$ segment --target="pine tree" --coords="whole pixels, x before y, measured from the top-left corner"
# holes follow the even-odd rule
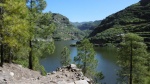
[[[0,25],[3,25],[1,29],[2,42],[1,42],[3,45],[3,49],[5,46],[5,51],[5,55],[8,55],[8,59],[6,60],[9,60],[9,63],[12,59],[13,58],[9,56],[11,56],[16,53],[17,53],[19,48],[24,47],[25,44],[29,37],[28,21],[26,20],[28,13],[27,7],[26,6],[26,2],[23,0],[4,0],[2,4],[0,4],[3,10],[3,14],[2,15],[3,19],[0,21],[4,22]],[[8,49],[8,52],[6,52],[7,51]],[[12,52],[15,51],[17,52]],[[5,57],[6,59],[6,56]]]
[[[147,75],[146,76],[147,72],[147,67],[146,65],[148,56],[147,49],[146,51],[147,47],[145,43],[144,45],[143,38],[135,34],[129,33],[124,36],[124,40],[121,44],[121,46],[119,50],[118,63],[121,69],[119,70],[118,74],[120,78],[119,77],[119,82],[123,84],[133,84],[131,83],[138,84],[144,84],[144,81]]]
[[[78,63],[79,68],[81,68],[83,72],[84,75],[90,76],[94,76],[96,71],[95,69],[96,69],[98,61],[95,59],[95,52],[93,46],[93,44],[88,41],[90,40],[87,39],[85,39],[80,42],[82,43],[77,46],[78,51],[78,55],[74,58],[74,61]]]
[[[38,67],[36,63],[38,62],[33,58],[40,58],[42,55],[42,53],[46,52],[50,53],[54,52],[54,43],[52,39],[52,32],[53,32],[55,28],[54,24],[50,22],[51,18],[51,15],[46,13],[43,14],[42,11],[46,6],[46,4],[45,0],[28,0],[27,4],[28,8],[30,11],[29,15],[30,19],[29,20],[30,24],[31,28],[30,26],[31,30],[30,28],[31,35],[29,43],[30,49],[31,49],[29,55],[29,68],[32,69],[37,69]],[[38,57],[33,57],[36,56]],[[43,50],[44,52],[42,52]]]
[[[68,48],[66,46],[62,49],[64,50],[61,52],[62,57],[61,55],[61,64],[65,66],[70,64],[71,60],[70,56],[70,52]]]
[[[102,72],[96,71],[97,63],[98,65],[98,60],[95,59],[95,53],[93,45],[88,39],[83,39],[80,44],[77,45],[78,53],[76,57],[74,57],[74,60],[76,64],[77,62],[77,66],[82,69],[83,74],[93,79],[94,84],[100,83],[100,80],[104,79],[104,74],[103,76]]]
[[[38,16],[38,15],[36,14],[41,13],[41,11],[46,7],[45,3],[44,6],[41,2],[43,1],[44,3],[44,0],[27,0],[27,5],[29,9],[30,13],[29,11],[29,15],[30,29],[30,35],[29,46],[31,50],[30,49],[29,56],[29,69],[33,69],[33,41],[35,40],[34,36],[36,32],[35,33],[35,28],[36,24],[35,24],[37,20]]]

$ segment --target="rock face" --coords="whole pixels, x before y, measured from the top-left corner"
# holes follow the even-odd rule
[[[81,73],[81,69],[78,69],[76,65],[74,64],[69,64],[71,65],[61,67],[56,69],[56,71],[54,71],[51,73],[47,73],[47,75],[45,76],[41,76],[39,72],[30,70],[26,68],[20,67],[19,65],[13,64],[4,64],[4,68],[0,67],[0,84],[92,84],[90,79],[84,76],[82,72]]]

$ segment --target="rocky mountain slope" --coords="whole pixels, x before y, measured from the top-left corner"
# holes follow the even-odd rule
[[[76,65],[72,64],[68,66],[59,68],[55,71],[54,71],[51,73],[49,73],[45,76],[40,75],[40,73],[39,72],[30,70],[26,68],[24,68],[20,65],[14,64],[4,64],[4,68],[0,67],[0,84],[92,84],[90,79],[84,76],[80,69],[77,68]]]
[[[128,32],[136,33],[143,37],[145,42],[149,47],[150,45],[150,0],[141,0],[141,1],[126,8],[125,9],[111,15],[107,17],[103,20],[102,21],[100,25],[96,28],[94,30],[89,36],[89,37],[93,43],[113,43],[120,42],[121,38],[120,35],[124,34]]]
[[[77,28],[71,24],[68,18],[62,15],[57,13],[53,13],[52,16],[54,22],[56,26],[56,29],[54,33],[54,38],[59,38],[64,40],[75,39],[82,39],[84,36],[84,32],[81,31]]]

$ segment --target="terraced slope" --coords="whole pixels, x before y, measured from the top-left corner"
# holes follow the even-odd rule
[[[136,33],[143,37],[146,44],[150,47],[150,0],[141,0],[141,1],[126,8],[125,9],[111,15],[107,17],[103,20],[102,21],[100,25],[89,35],[89,37],[93,43],[103,44],[104,43],[117,43],[121,41],[121,37],[120,36],[128,32]]]

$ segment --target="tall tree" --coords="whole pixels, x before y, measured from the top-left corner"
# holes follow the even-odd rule
[[[29,31],[28,22],[26,18],[27,18],[28,13],[28,9],[27,9],[25,0],[4,0],[2,4],[0,4],[0,5],[3,9],[4,10],[2,15],[3,19],[2,20],[3,24],[1,25],[3,25],[1,29],[1,34],[2,38],[3,38],[1,43],[4,45],[5,43],[5,49],[10,51],[6,52],[6,51],[4,52],[9,53],[8,57],[9,59],[7,60],[11,61],[12,60],[10,56],[15,53],[18,52],[17,50],[25,45],[27,40],[28,40],[29,36]],[[16,52],[12,53],[13,50],[16,50]],[[2,49],[3,51],[3,48]]]
[[[121,44],[121,48],[120,46],[119,50],[118,63],[120,67],[119,73],[118,74],[120,78],[119,77],[119,82],[125,84],[133,84],[131,83],[140,84],[144,84],[144,79],[147,75],[146,76],[147,72],[147,65],[146,67],[148,57],[147,48],[146,44],[144,44],[143,39],[143,38],[135,34],[129,33],[124,36],[124,40]]]
[[[84,74],[85,75],[86,75],[90,76],[95,75],[96,70],[95,70],[97,66],[98,61],[95,59],[95,52],[93,46],[92,42],[91,44],[90,41],[87,39],[85,39],[80,42],[82,43],[77,46],[78,52],[77,56],[74,58],[74,61],[78,63],[79,68],[81,68]]]
[[[61,53],[62,57],[61,55],[61,61],[62,65],[66,65],[65,66],[69,64],[70,64],[71,60],[70,56],[70,52],[68,48],[65,46],[62,51]]]
[[[31,36],[29,42],[30,49],[31,49],[29,53],[29,69],[33,69],[33,54],[32,56],[33,52],[33,40],[35,40],[34,36],[35,32],[35,28],[36,24],[35,24],[37,20],[38,16],[38,14],[42,12],[42,11],[46,6],[46,2],[43,0],[27,0],[27,5],[30,11],[29,15],[30,19],[29,18],[30,26],[31,29],[30,30],[31,35],[29,36]]]
[[[95,53],[94,48],[92,43],[89,43],[91,42],[87,39],[83,39],[80,44],[77,45],[78,53],[76,57],[74,57],[74,61],[76,62],[78,67],[82,69],[84,75],[85,75],[92,78],[94,81],[92,82],[96,83],[100,83],[100,79],[101,81],[104,77],[105,76],[101,73],[103,72],[100,72],[96,71],[97,63],[98,65],[98,60],[95,59]]]
[[[37,60],[36,59],[42,56],[42,53],[46,52],[50,53],[54,52],[55,46],[54,48],[54,43],[52,39],[52,32],[54,31],[55,27],[55,26],[51,20],[52,20],[52,15],[49,13],[42,13],[42,10],[46,7],[46,3],[45,0],[28,0],[27,5],[30,11],[29,15],[30,19],[29,20],[31,28],[30,33],[31,31],[31,37],[29,43],[30,48],[31,50],[29,54],[29,67],[30,69],[34,69],[38,68],[35,63],[36,62],[37,64]],[[43,51],[45,52],[42,52]],[[35,57],[36,56],[38,57]]]

